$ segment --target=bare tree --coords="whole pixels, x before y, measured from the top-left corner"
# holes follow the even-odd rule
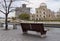
[[[5,10],[0,10],[1,13],[5,14],[5,30],[8,30],[8,21],[7,23],[8,18],[8,14],[12,11],[11,6],[13,2],[18,1],[26,1],[24,0],[4,0],[2,1],[0,0],[1,1],[0,4],[3,8]],[[3,3],[2,4],[2,2],[3,2]]]

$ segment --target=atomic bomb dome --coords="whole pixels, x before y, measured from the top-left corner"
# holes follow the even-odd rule
[[[40,7],[41,6],[48,6],[44,3],[41,3]]]

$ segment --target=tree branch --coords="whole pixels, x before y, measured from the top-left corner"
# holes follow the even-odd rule
[[[2,4],[1,4],[4,9],[6,8],[3,7],[6,7]]]
[[[0,11],[1,13],[5,14],[1,9]]]
[[[9,13],[14,11],[16,9],[13,9],[9,11]]]
[[[4,0],[5,6],[5,10],[7,14],[7,5],[6,0]]]
[[[3,3],[1,1],[0,3],[1,5],[4,9],[5,11],[5,7]]]
[[[13,1],[11,0],[10,1],[10,2],[8,6],[8,12],[9,14],[9,10],[11,5]]]

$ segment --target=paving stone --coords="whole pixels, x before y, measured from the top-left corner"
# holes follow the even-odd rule
[[[4,28],[0,28],[0,41],[60,41],[60,28],[49,28],[49,27],[47,27],[49,29],[49,31],[47,31],[47,33],[46,33],[46,37],[42,38],[40,36],[39,33],[36,32],[33,32],[33,31],[28,31],[28,34],[23,34],[22,29],[21,29],[21,26],[17,26],[17,29],[13,30],[13,27],[11,26],[11,27],[9,27],[10,30],[7,30],[7,31],[3,30]],[[11,28],[11,29],[10,28]]]

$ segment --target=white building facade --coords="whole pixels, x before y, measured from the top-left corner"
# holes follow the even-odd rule
[[[47,8],[47,5],[45,3],[41,3],[40,7],[38,8],[36,8],[36,13],[35,14],[31,14],[30,16],[30,20],[51,20],[55,19],[55,14],[53,13],[56,13]]]
[[[60,20],[60,8],[58,12],[56,12],[56,19],[59,20]]]

